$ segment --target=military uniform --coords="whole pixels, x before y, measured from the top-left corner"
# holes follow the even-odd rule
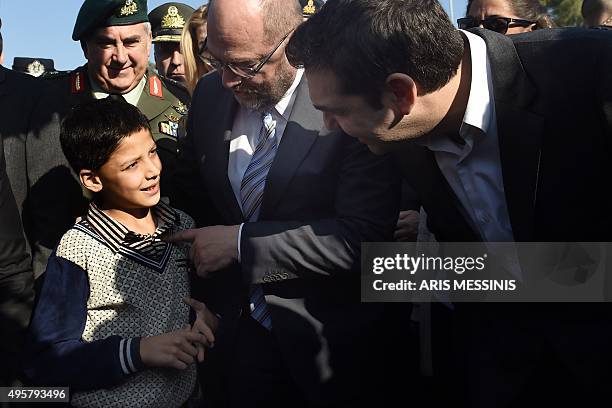
[[[33,248],[33,264],[35,275],[39,276],[45,270],[47,259],[61,237],[74,223],[75,219],[86,211],[88,202],[87,196],[63,154],[59,138],[61,122],[73,107],[100,98],[100,89],[91,84],[86,64],[70,72],[40,79],[41,95],[33,112],[26,141],[26,162],[28,190],[23,209],[24,227]],[[141,93],[133,104],[141,110],[149,120],[152,133],[158,145],[163,168],[161,179],[162,194],[167,196],[170,186],[167,182],[176,163],[178,139],[185,134],[184,125],[189,103],[189,95],[185,89],[149,70],[138,85],[143,83]],[[136,24],[147,21],[145,0],[86,0],[80,11],[72,38],[80,41],[97,27],[112,25]]]

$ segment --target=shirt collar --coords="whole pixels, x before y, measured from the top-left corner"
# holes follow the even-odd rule
[[[459,145],[449,138],[438,135],[427,134],[417,139],[416,143],[428,148],[433,151],[443,151],[453,153],[458,155],[465,154],[464,147],[466,143],[469,151],[473,143],[473,138],[478,134],[486,134],[491,124],[494,110],[493,105],[493,88],[489,61],[486,51],[486,44],[483,39],[476,35],[463,30],[458,30],[467,37],[470,46],[471,70],[470,91],[461,127],[459,131],[459,136],[462,140],[464,145]]]
[[[94,202],[91,202],[88,210],[87,219],[88,223],[94,228],[96,233],[108,244],[116,251],[121,247],[132,247],[136,244],[140,243],[147,244],[159,241],[160,236],[179,225],[180,221],[178,213],[172,208],[160,200],[156,206],[152,207],[152,211],[158,225],[155,232],[150,235],[143,235],[130,230],[98,208]]]
[[[281,99],[275,106],[275,113],[281,117],[288,121],[292,110],[293,103],[295,99],[294,95],[295,91],[301,80],[304,72],[304,69],[301,68],[296,70],[296,75],[292,84],[285,94]]]
[[[130,91],[126,93],[121,95],[130,105],[136,106],[138,102],[146,84],[146,76],[143,76],[138,84]],[[90,77],[90,82],[92,85],[92,94],[95,99],[104,99],[110,95],[100,87],[99,84]]]

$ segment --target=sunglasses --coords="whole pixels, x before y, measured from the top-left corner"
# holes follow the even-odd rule
[[[246,79],[251,79],[262,69],[293,31],[292,30],[284,36],[276,46],[257,63],[251,66],[247,66],[231,63],[225,63],[214,58],[208,53],[207,46],[207,41],[205,40],[199,51],[199,57],[208,67],[221,72],[224,68],[228,68],[232,73],[241,78]]]
[[[506,34],[509,27],[513,27],[517,26],[526,27],[536,23],[535,21],[494,16],[488,17],[482,20],[478,20],[469,16],[457,20],[458,26],[461,29],[467,29],[482,26],[486,29],[497,32],[502,34]]]

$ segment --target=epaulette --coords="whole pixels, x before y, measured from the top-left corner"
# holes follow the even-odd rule
[[[186,86],[183,83],[161,75],[159,77],[163,82],[164,84],[173,95],[182,102],[188,105],[190,104],[190,100],[191,98],[188,91]]]
[[[47,78],[64,77],[68,75],[73,71],[69,70],[67,71],[46,71],[39,77],[42,78]]]
[[[39,78],[44,79],[56,79],[68,77],[74,71],[72,70],[66,70],[64,71],[48,71],[42,74]]]

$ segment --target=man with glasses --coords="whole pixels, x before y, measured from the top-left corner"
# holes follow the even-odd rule
[[[610,164],[612,128],[612,36],[597,30],[540,30],[512,37],[476,28],[469,31],[456,30],[436,0],[328,0],[322,10],[297,29],[287,47],[288,60],[305,68],[313,104],[324,113],[328,127],[337,127],[366,144],[376,154],[392,153],[403,175],[416,190],[428,215],[428,226],[439,242],[608,242],[612,240],[612,200],[604,184],[612,177]],[[455,304],[449,321],[437,320],[443,313],[433,314],[434,373],[457,391],[448,393],[456,407],[461,391],[468,389],[471,397],[470,407],[577,406],[610,407],[612,312],[611,304]]]
[[[174,197],[173,204],[184,208],[202,223],[219,224],[176,234],[171,240],[191,242],[193,263],[206,293],[203,301],[222,318],[214,349],[207,351],[205,397],[234,406],[352,406],[362,397],[364,389],[355,389],[361,376],[384,372],[387,361],[379,356],[390,339],[384,333],[398,326],[382,320],[385,306],[359,303],[360,242],[391,239],[398,213],[399,187],[387,166],[351,137],[323,129],[323,116],[312,107],[303,70],[290,66],[284,52],[287,41],[302,19],[302,10],[297,0],[212,0],[209,5],[207,42],[202,58],[217,71],[201,79],[194,95],[176,181],[184,195]],[[218,217],[201,211],[208,198],[193,198],[194,194],[203,193],[205,185]]]

